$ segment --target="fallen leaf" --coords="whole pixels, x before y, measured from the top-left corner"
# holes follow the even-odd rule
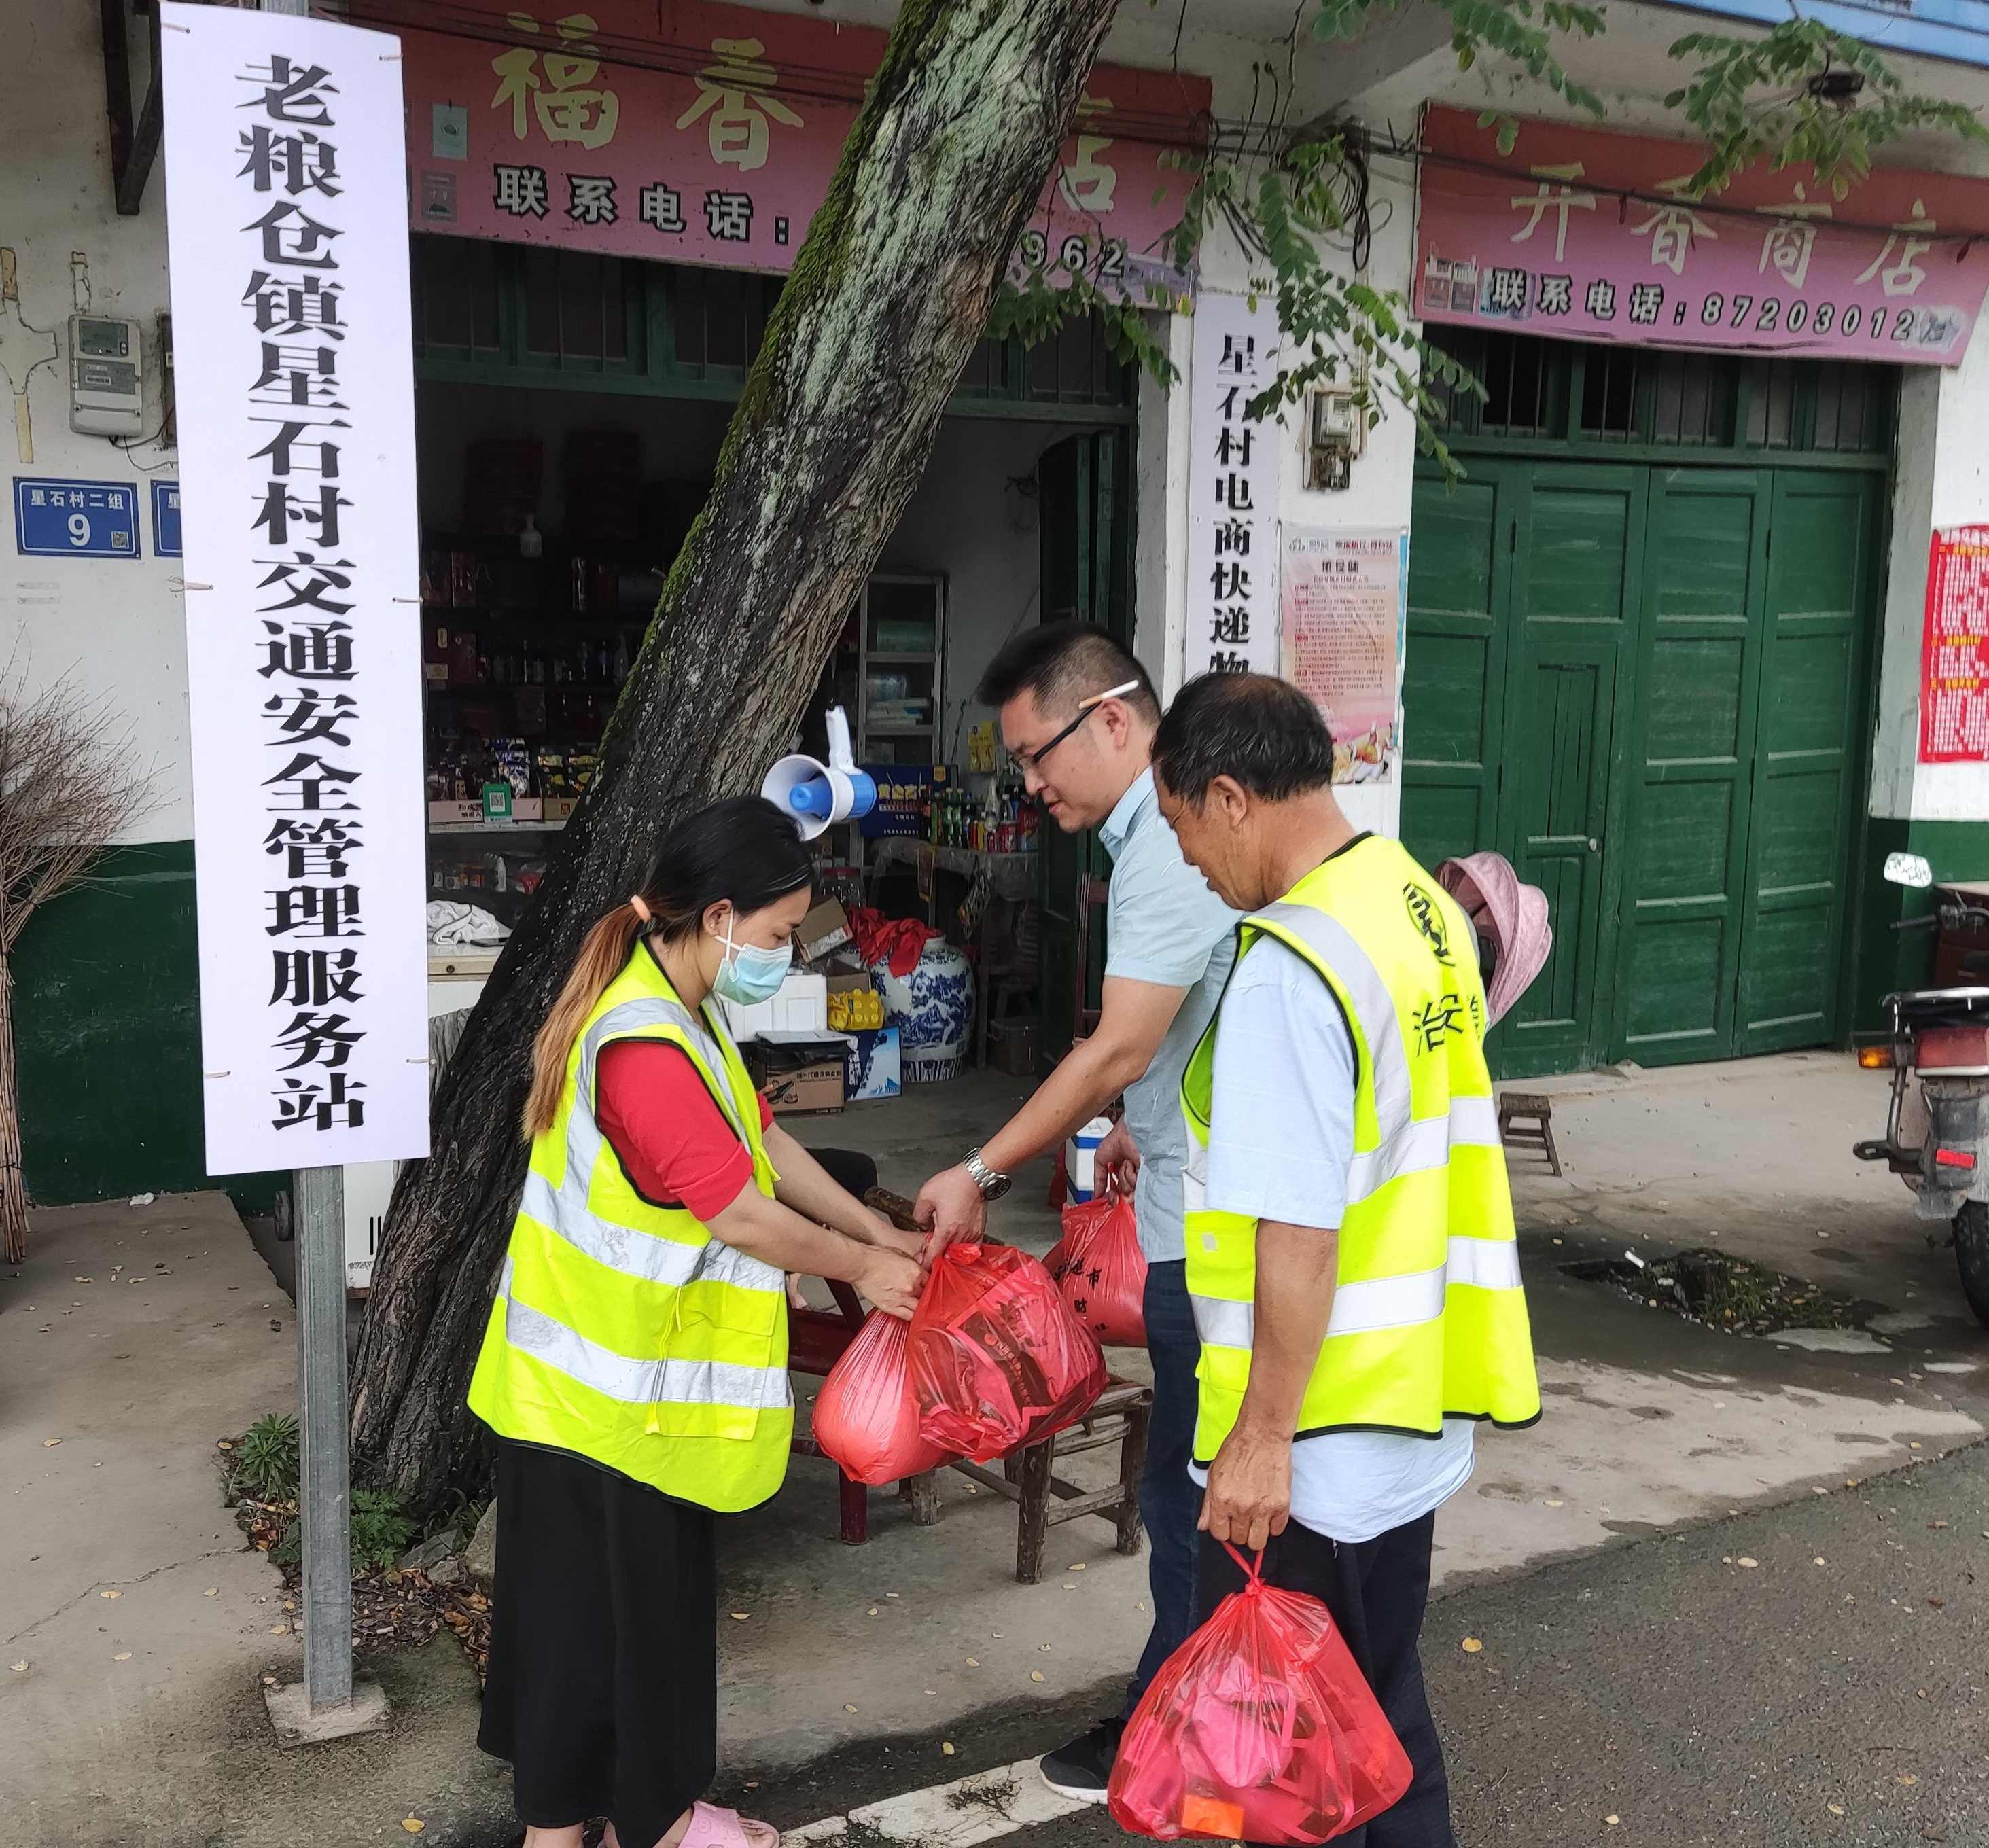
[[[1041,1683],[1045,1680],[1045,1676],[1041,1670],[1031,1671],[1031,1678],[1032,1682]]]
[[[1465,1653],[1481,1653],[1484,1646],[1481,1640],[1470,1636],[1462,1639],[1462,1647]]]
[[[289,1633],[289,1626],[286,1624],[280,1624],[270,1627],[269,1633],[279,1636]]]
[[[942,1741],[941,1748],[944,1755],[954,1755],[956,1748],[951,1741]]]
[[[895,1599],[899,1598],[900,1594],[893,1592],[885,1594],[886,1599]]]
[[[1929,1522],[1928,1525],[1930,1529],[1937,1530],[1947,1528],[1950,1524],[1946,1520],[1935,1520]]]
[[[1814,1485],[1812,1488],[1812,1493],[1819,1495],[1826,1495],[1828,1492],[1827,1488],[1821,1485]]]
[[[845,1703],[844,1711],[848,1713],[853,1714],[856,1713],[858,1710],[855,1705]]]
[[[1750,1569],[1757,1568],[1759,1563],[1757,1560],[1750,1556],[1743,1555],[1738,1557],[1737,1564],[1743,1568]]]
[[[1915,1441],[1909,1444],[1909,1448],[1914,1450],[1920,1450],[1923,1447],[1920,1443]]]
[[[424,1831],[426,1823],[422,1819],[412,1815],[402,1819],[402,1826],[405,1831],[412,1834],[418,1834]]]
[[[1910,1786],[1917,1784],[1917,1778],[1916,1774],[1908,1772],[1896,1775],[1896,1783],[1903,1786]]]
[[[1847,1812],[1844,1806],[1834,1802],[1828,1804],[1827,1808],[1831,1814],[1842,1816]]]
[[[30,1667],[30,1664],[26,1659],[12,1663],[9,1667],[13,1672],[27,1672]]]
[[[217,1447],[225,1451],[230,1451],[235,1447],[232,1441],[225,1440],[218,1440]]]
[[[1545,1505],[1550,1508],[1560,1508],[1564,1506],[1564,1501],[1559,1498],[1549,1498],[1545,1502]]]
[[[1936,1596],[1930,1596],[1926,1600],[1929,1606],[1937,1609],[1944,1608],[1944,1600]]]
[[[868,1616],[873,1618],[879,1615],[879,1607],[874,1606],[869,1608],[867,1613]]]
[[[114,1660],[119,1661],[125,1661],[132,1659],[131,1651],[117,1653],[114,1657]]]
[[[122,1597],[122,1591],[116,1589],[108,1589],[100,1591],[100,1597],[107,1599],[116,1599]]]
[[[1620,1817],[1617,1815],[1612,1813],[1606,1816],[1604,1819],[1607,1825],[1612,1826],[1618,1826],[1620,1822]]]
[[[212,1587],[208,1589],[202,1593],[204,1596],[211,1598],[218,1596],[219,1587]]]
[[[978,1667],[980,1664],[978,1659],[971,1657],[965,1658],[966,1665],[971,1667]]]
[[[58,1437],[45,1440],[43,1443],[43,1447],[54,1447],[59,1445],[64,1440]]]
[[[1086,1565],[1083,1562],[1070,1565],[1067,1569],[1072,1572],[1081,1572],[1086,1569]]]
[[[748,1613],[735,1611],[729,1613],[734,1620],[744,1621],[748,1620],[750,1616]]]

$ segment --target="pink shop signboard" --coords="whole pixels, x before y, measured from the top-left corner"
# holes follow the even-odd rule
[[[1710,201],[1693,201],[1682,191],[1703,156],[1694,144],[1523,122],[1510,154],[1499,154],[1496,127],[1479,127],[1473,114],[1432,107],[1425,113],[1418,222],[1415,303],[1425,320],[1517,330],[1560,338],[1958,364],[1989,283],[1989,181],[1881,168],[1838,200],[1801,169],[1752,169]]]
[[[774,272],[790,269],[826,189],[886,39],[883,30],[682,0],[591,0],[583,10],[452,8],[450,34],[403,29],[411,223],[418,230]],[[1178,221],[1191,176],[1163,159],[1210,103],[1207,80],[1100,66],[1091,76],[1062,160],[1022,235],[1024,255],[1055,270],[1079,266],[1105,283],[1171,277],[1157,259],[1160,238]],[[411,25],[430,9],[405,8]]]

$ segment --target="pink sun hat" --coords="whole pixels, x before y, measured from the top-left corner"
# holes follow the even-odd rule
[[[1521,882],[1511,864],[1499,853],[1485,851],[1445,861],[1435,869],[1438,882],[1462,905],[1482,944],[1489,946],[1489,971],[1486,996],[1489,1026],[1503,1018],[1537,976],[1550,953],[1554,940],[1547,897],[1540,888]]]

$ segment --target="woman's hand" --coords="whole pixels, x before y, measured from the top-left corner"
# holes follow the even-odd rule
[[[923,1234],[902,1230],[884,1216],[866,1207],[862,1209],[866,1230],[865,1242],[901,1254],[921,1262],[927,1241]]]
[[[852,1281],[863,1296],[877,1308],[900,1319],[909,1320],[922,1294],[924,1277],[917,1262],[899,1251],[879,1245],[866,1247],[863,1264]]]

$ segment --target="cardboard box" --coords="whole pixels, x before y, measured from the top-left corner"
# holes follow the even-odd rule
[[[740,1042],[740,1050],[757,1088],[774,1114],[840,1111],[845,1102],[846,1050],[840,1037],[796,1034],[757,1037]]]
[[[816,904],[805,917],[798,933],[801,954],[805,960],[812,964],[851,943],[849,922],[842,904],[832,898]]]
[[[1032,1016],[990,1021],[988,1031],[988,1061],[998,1070],[1018,1077],[1034,1077],[1037,1073],[1039,1037],[1037,1017]]]
[[[849,1102],[874,1101],[897,1097],[902,1093],[902,1064],[900,1030],[894,1027],[834,1035],[845,1044],[845,1096]]]

